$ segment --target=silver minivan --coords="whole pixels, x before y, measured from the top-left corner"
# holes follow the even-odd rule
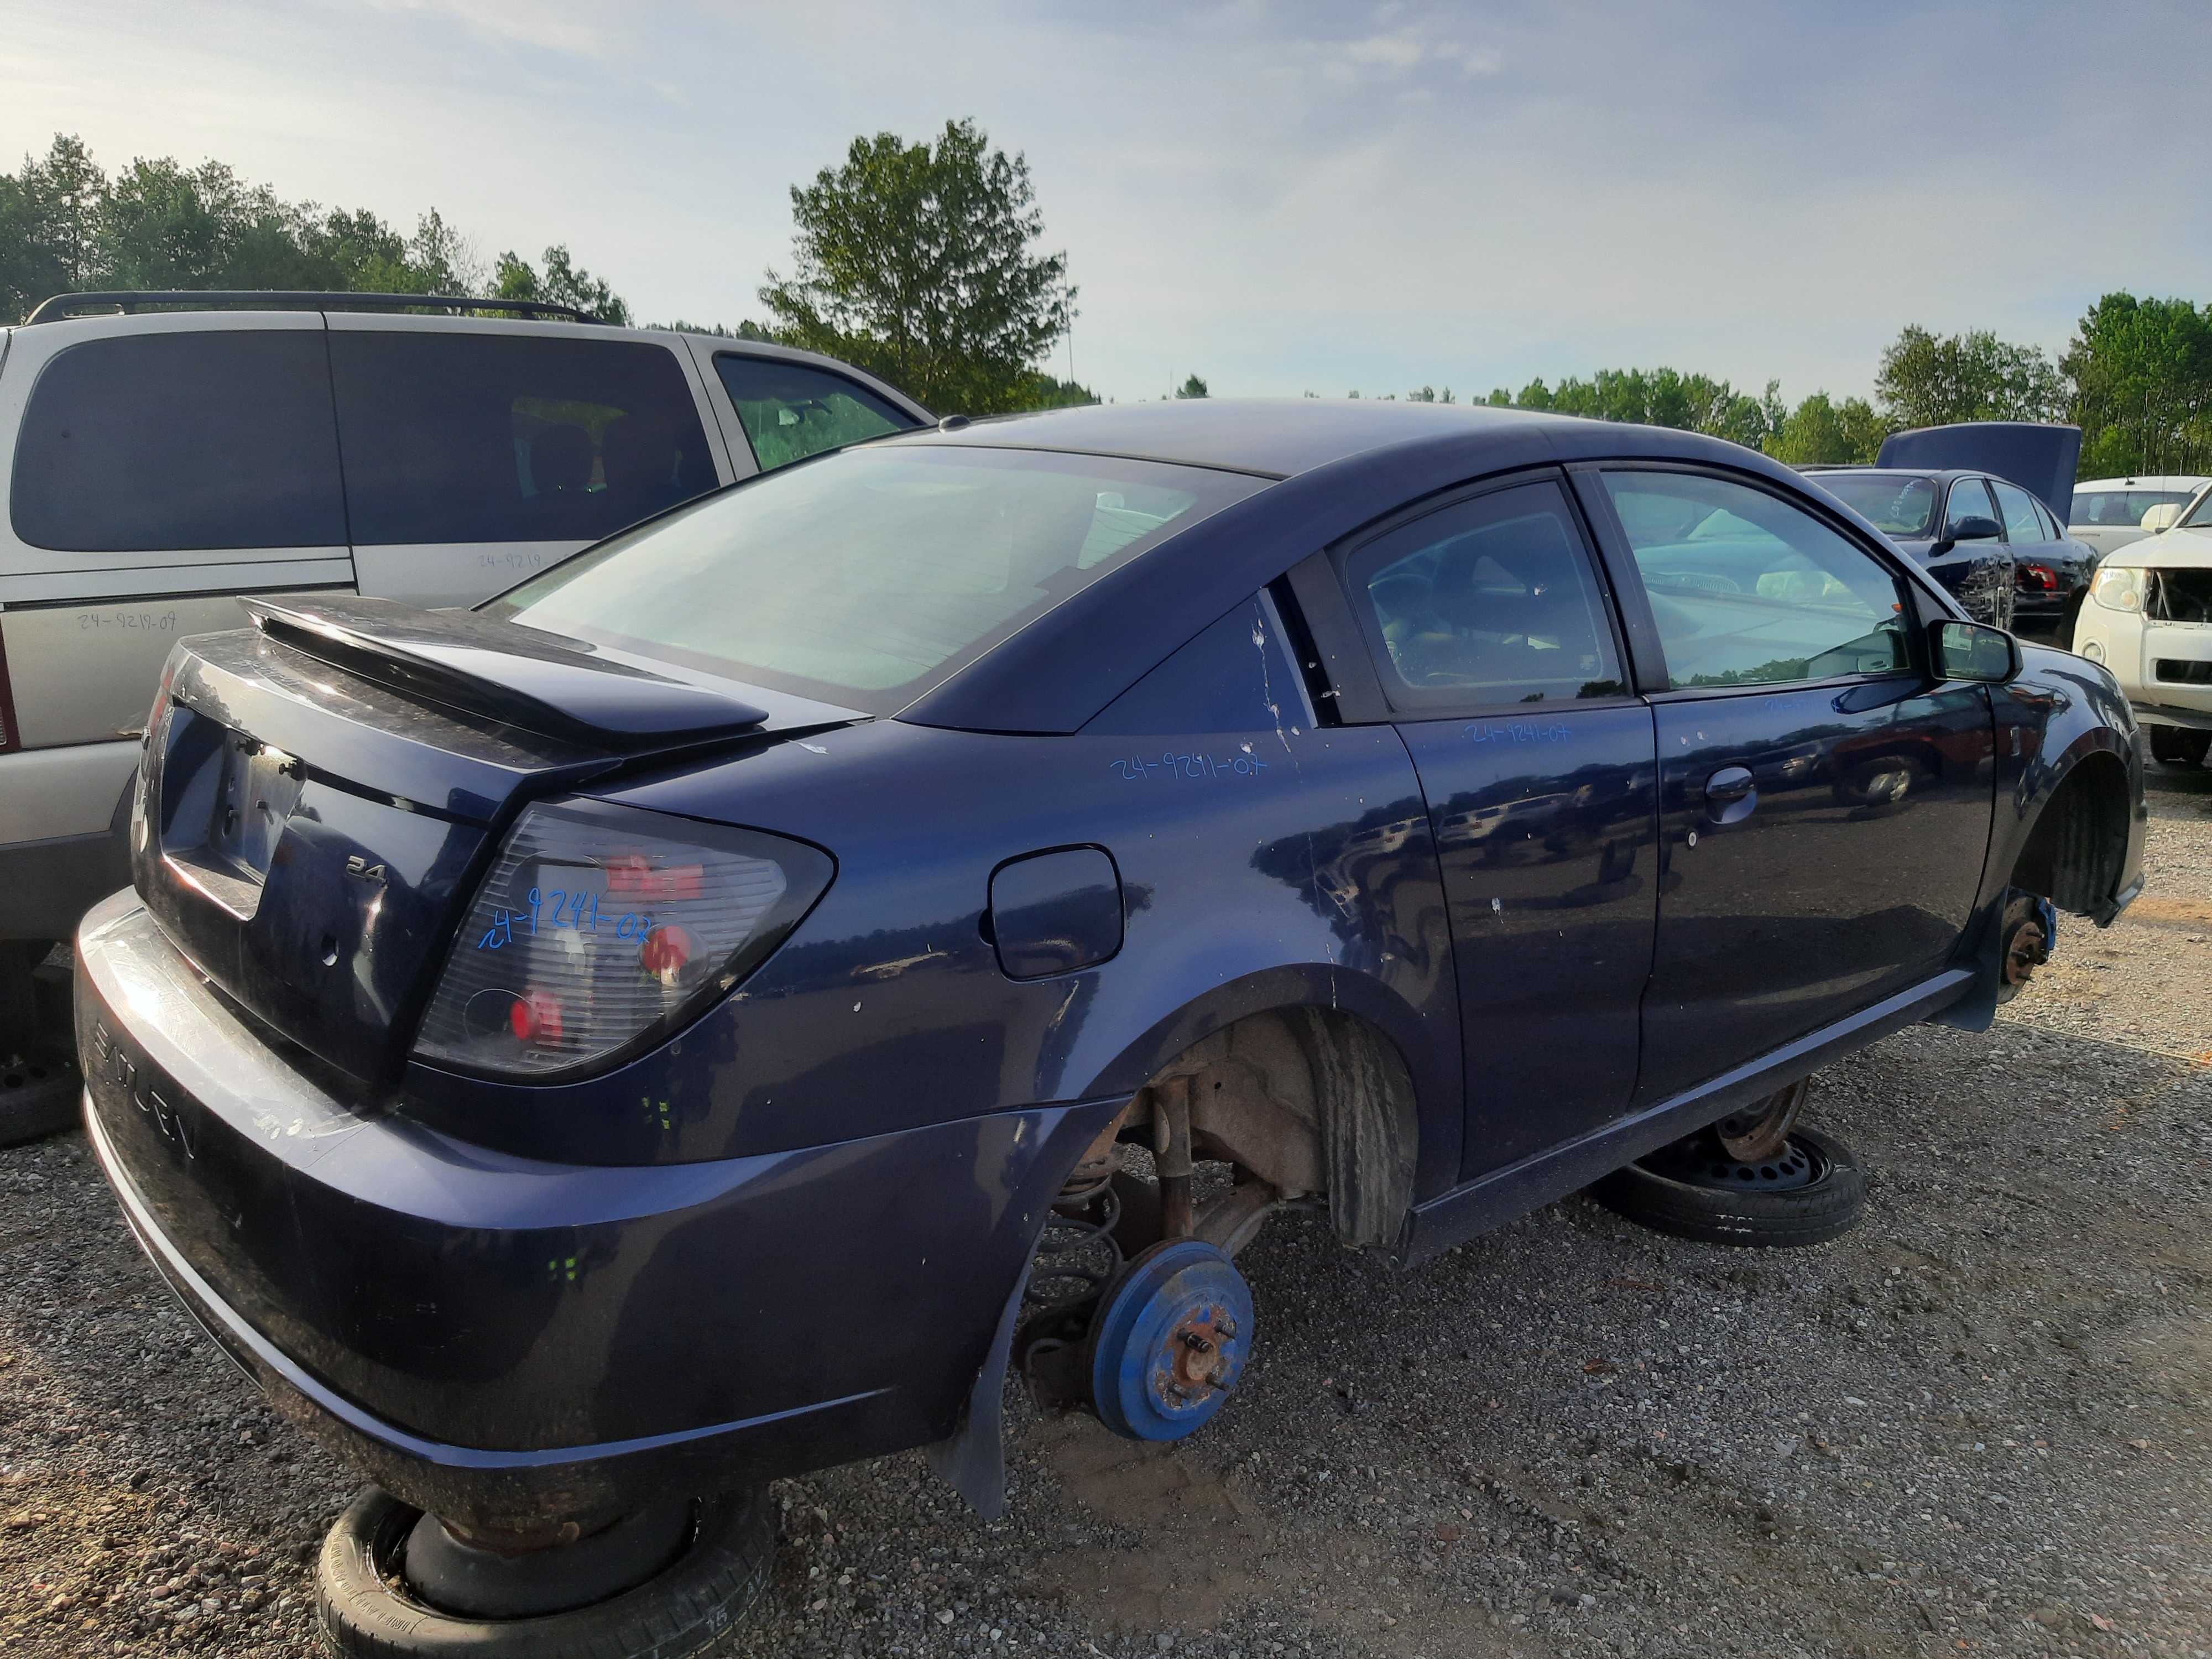
[[[2118,477],[2081,481],[2075,484],[2068,532],[2103,556],[2166,527],[2179,516],[2179,512],[2209,480],[2197,474]],[[2163,522],[2145,526],[2146,514],[2166,508]]]
[[[628,524],[765,469],[933,418],[889,385],[824,357],[738,338],[605,326],[560,307],[390,296],[242,294],[68,295],[0,334],[0,1145],[15,1122],[36,1133],[31,1096],[61,1097],[63,1121],[75,1115],[76,1085],[27,1055],[26,972],[92,902],[129,879],[120,837],[139,738],[163,663],[178,637],[240,625],[237,595],[314,589],[356,592],[433,607],[472,605]]]

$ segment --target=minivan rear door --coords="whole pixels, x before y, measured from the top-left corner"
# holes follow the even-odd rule
[[[331,313],[327,316],[331,374],[354,556],[362,592],[432,608],[473,605],[621,528],[733,480],[733,471],[697,370],[678,336],[647,341],[591,325]]]
[[[231,594],[350,586],[353,576],[319,315],[191,313],[72,319],[15,330],[0,381],[0,646],[9,669],[21,747],[46,748],[136,737],[167,653],[178,637],[243,621]]]

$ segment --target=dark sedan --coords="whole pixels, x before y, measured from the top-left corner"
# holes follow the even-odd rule
[[[1923,565],[1976,619],[2065,647],[2100,556],[2069,535],[2042,502],[2015,483],[1976,471],[1808,467],[1814,481],[1881,529]]]
[[[623,533],[468,615],[330,596],[249,602],[255,626],[179,645],[152,715],[131,828],[136,883],[84,922],[78,997],[91,1142],[141,1243],[209,1329],[292,1413],[379,1481],[331,1534],[319,1578],[325,1628],[353,1652],[428,1652],[503,1629],[501,1652],[683,1652],[711,1639],[764,1573],[766,1479],[928,1443],[946,1476],[988,1513],[1001,1502],[999,1402],[1011,1355],[1036,1387],[1146,1440],[1189,1434],[1233,1395],[1263,1317],[1232,1259],[1277,1207],[1313,1206],[1343,1242],[1417,1261],[1588,1183],[1652,1225],[1741,1243],[1802,1243],[1848,1227],[1866,1193],[1849,1150],[1796,1122],[1809,1073],[1916,1020],[1980,1028],[2050,946],[2054,906],[2107,924],[2141,888],[2142,772],[2129,706],[2102,668],[1982,627],[1868,522],[1759,455],[1698,435],[1484,408],[1190,401],[945,424],[767,474]]]

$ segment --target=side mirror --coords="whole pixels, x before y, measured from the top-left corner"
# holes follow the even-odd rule
[[[1971,514],[1952,522],[1948,530],[1948,538],[1954,542],[1998,538],[2002,534],[2002,527],[1996,520],[1985,516]]]
[[[2010,681],[2021,672],[2022,662],[2018,641],[2005,630],[1978,623],[1948,619],[1937,621],[1929,627],[1931,656],[1944,679],[2001,684]]]
[[[2167,503],[2152,507],[2142,517],[2139,526],[2148,534],[2156,534],[2171,528],[2177,523],[2183,509],[2182,504]]]

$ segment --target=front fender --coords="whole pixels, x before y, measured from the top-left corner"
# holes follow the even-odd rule
[[[2023,646],[2024,671],[2012,683],[1993,689],[1996,757],[1994,824],[1977,909],[2002,902],[2005,888],[2041,817],[2064,781],[2091,755],[2106,754],[2118,763],[2125,779],[2127,841],[2118,874],[2104,898],[2106,909],[2092,919],[2106,926],[2140,887],[2148,817],[2142,737],[2132,709],[2113,676],[2097,665],[2055,648]]]

